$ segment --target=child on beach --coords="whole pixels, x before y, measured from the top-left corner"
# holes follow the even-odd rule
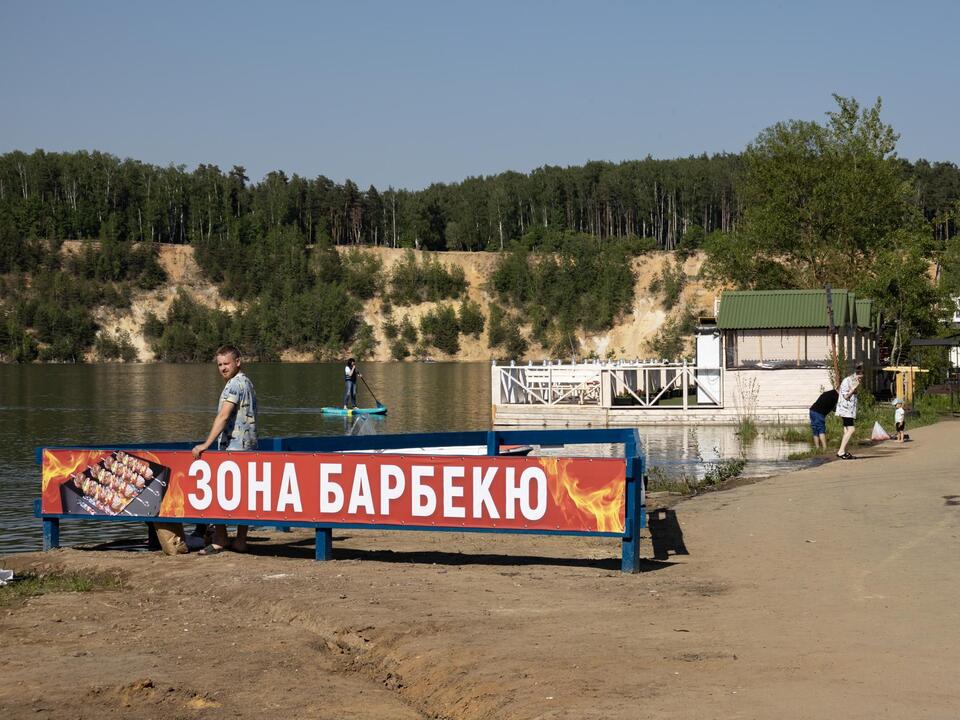
[[[895,404],[896,408],[895,413],[895,420],[896,438],[897,442],[904,442],[905,417],[905,412],[903,408],[903,401],[897,397]]]

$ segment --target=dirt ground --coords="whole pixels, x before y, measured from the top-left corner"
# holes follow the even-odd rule
[[[169,558],[156,553],[75,549],[0,557],[0,567],[88,568],[123,573],[122,591],[45,595],[0,612],[0,717],[104,718],[607,718],[954,718],[960,715],[956,670],[960,665],[960,574],[959,423],[950,421],[915,431],[910,445],[882,445],[854,461],[837,462],[682,502],[675,507],[688,555],[651,558],[638,576],[619,573],[619,545],[607,540],[515,536],[364,532],[337,533],[334,562],[313,563],[312,533],[258,533],[254,554]]]

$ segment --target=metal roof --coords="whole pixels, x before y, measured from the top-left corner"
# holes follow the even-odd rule
[[[721,300],[717,323],[719,329],[828,328],[828,319],[825,290],[811,290],[724,291]],[[860,326],[869,327],[870,305],[860,305],[871,301],[857,300],[852,292],[844,289],[833,289],[832,294],[835,325],[839,327],[856,322],[857,310],[864,309],[866,325]]]
[[[944,337],[936,338],[915,338],[910,341],[910,346],[932,346],[955,347],[960,346],[960,334],[953,334]]]
[[[859,327],[865,329],[872,329],[872,309],[873,301],[869,299],[861,299],[857,298],[855,302],[856,310],[856,322]]]

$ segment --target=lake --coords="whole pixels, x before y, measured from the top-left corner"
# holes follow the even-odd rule
[[[200,441],[208,433],[223,382],[212,362],[206,365],[133,364],[127,365],[0,365],[0,553],[40,549],[42,525],[32,515],[32,502],[40,493],[40,470],[34,462],[35,446],[181,441]],[[342,364],[258,364],[244,366],[257,388],[261,437],[474,430],[490,429],[490,366],[486,363],[364,363],[359,367],[378,399],[390,408],[387,417],[366,419],[357,426],[352,418],[320,416],[318,407],[342,404]],[[662,466],[666,471],[701,476],[712,460],[747,456],[747,475],[767,475],[798,466],[784,458],[797,447],[762,436],[743,449],[731,427],[658,426],[639,428],[649,465]],[[99,523],[65,522],[60,526],[63,545],[132,535],[129,526]],[[360,405],[375,405],[362,383],[357,396]],[[613,455],[615,448],[597,448],[600,454]]]

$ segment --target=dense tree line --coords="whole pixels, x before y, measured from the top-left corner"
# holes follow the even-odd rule
[[[18,265],[13,241],[34,238],[67,239],[109,237],[124,240],[190,243],[215,253],[251,241],[259,242],[277,229],[298,234],[306,243],[363,244],[441,250],[500,249],[538,229],[589,234],[599,238],[650,237],[659,249],[674,249],[693,227],[705,233],[735,230],[743,215],[744,201],[739,185],[745,155],[727,154],[666,160],[647,159],[617,163],[592,162],[576,167],[545,166],[529,173],[508,172],[449,184],[435,184],[418,191],[359,187],[349,179],[339,184],[323,176],[310,179],[274,170],[259,182],[251,182],[241,165],[226,171],[204,164],[189,172],[184,166],[160,167],[99,152],[49,153],[39,150],[31,154],[18,151],[0,155],[0,273]],[[960,170],[952,163],[896,161],[896,172],[913,187],[914,201],[939,239],[948,240],[957,234]]]
[[[182,166],[160,167],[99,152],[49,153],[39,150],[31,154],[13,152],[0,156],[0,214],[7,216],[18,238],[97,238],[105,234],[123,240],[192,243],[198,247],[231,247],[253,238],[259,240],[278,228],[295,231],[308,243],[384,245],[436,250],[468,250],[501,249],[538,227],[603,237],[652,237],[660,248],[673,249],[692,224],[710,231],[732,229],[740,215],[733,182],[741,160],[737,155],[702,156],[673,160],[648,159],[618,163],[592,162],[580,167],[545,166],[527,174],[512,172],[450,184],[435,184],[418,191],[369,188],[364,191],[349,179],[339,184],[325,177],[307,178],[275,171],[253,184],[240,165],[224,171],[215,166],[201,165],[191,172]]]

